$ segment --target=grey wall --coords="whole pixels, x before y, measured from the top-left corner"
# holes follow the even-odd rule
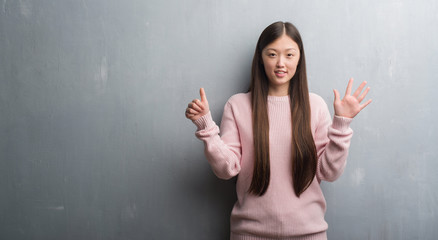
[[[438,152],[437,147],[438,31],[438,1],[385,0],[339,1],[231,1],[161,0],[145,1],[94,0],[90,1],[0,0],[0,239],[227,239],[229,232],[229,215],[235,199],[234,180],[224,181],[215,177],[203,155],[203,144],[194,137],[195,126],[183,116],[188,102],[197,97],[199,87],[205,87],[215,121],[219,123],[225,102],[231,95],[247,90],[251,59],[258,36],[266,26],[277,20],[290,21],[297,25],[304,39],[311,91],[319,94],[332,106],[332,89],[336,88],[343,92],[349,77],[370,82],[373,103],[356,118],[352,126],[355,132],[347,167],[342,177],[336,182],[322,184],[328,205],[326,219],[329,224],[329,239],[435,239],[438,234]]]

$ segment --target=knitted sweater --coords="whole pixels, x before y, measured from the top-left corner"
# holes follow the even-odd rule
[[[269,186],[264,196],[256,196],[247,192],[251,183],[254,164],[254,150],[253,143],[251,97],[250,93],[241,93],[231,97],[225,105],[219,134],[219,128],[212,119],[210,112],[194,122],[197,127],[196,136],[205,143],[205,154],[215,174],[222,179],[228,179],[238,175],[236,189],[238,198],[231,213],[231,240],[312,239],[327,239],[326,232],[328,226],[324,219],[326,204],[320,185],[321,180],[330,181],[336,180],[344,170],[350,142],[353,132],[349,126],[352,119],[335,116],[332,123],[326,102],[319,96],[310,92],[311,120],[311,128],[317,151],[318,160],[316,176],[309,187],[298,198],[294,192],[293,186],[291,154],[292,137],[290,102],[289,96],[268,96],[270,167],[271,174]]]

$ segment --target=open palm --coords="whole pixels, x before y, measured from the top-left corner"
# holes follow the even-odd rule
[[[353,84],[353,78],[351,78],[348,83],[344,98],[342,100],[339,93],[335,88],[334,93],[335,94],[334,105],[335,115],[349,118],[353,118],[364,108],[371,103],[371,99],[362,104],[361,103],[366,96],[370,88],[368,87],[363,91],[364,88],[367,83],[366,81],[362,82],[356,91],[351,95],[352,88]]]

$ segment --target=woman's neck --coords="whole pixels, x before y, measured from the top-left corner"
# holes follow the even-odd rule
[[[278,86],[280,87],[269,86],[268,95],[271,96],[284,96],[289,95],[289,86]]]

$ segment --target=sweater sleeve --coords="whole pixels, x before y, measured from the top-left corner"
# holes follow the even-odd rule
[[[195,135],[204,142],[204,148],[205,154],[211,166],[213,171],[218,178],[225,179],[229,179],[237,175],[240,171],[241,145],[237,127],[232,109],[229,103],[225,104],[221,125],[222,134],[219,137],[219,128],[212,119],[210,112],[193,122],[198,128]]]
[[[326,103],[321,109],[318,118],[318,124],[314,136],[318,159],[317,170],[317,177],[319,180],[334,181],[343,173],[346,163],[351,137],[352,139],[353,132],[350,126],[352,119],[338,116],[335,115],[332,122]]]

